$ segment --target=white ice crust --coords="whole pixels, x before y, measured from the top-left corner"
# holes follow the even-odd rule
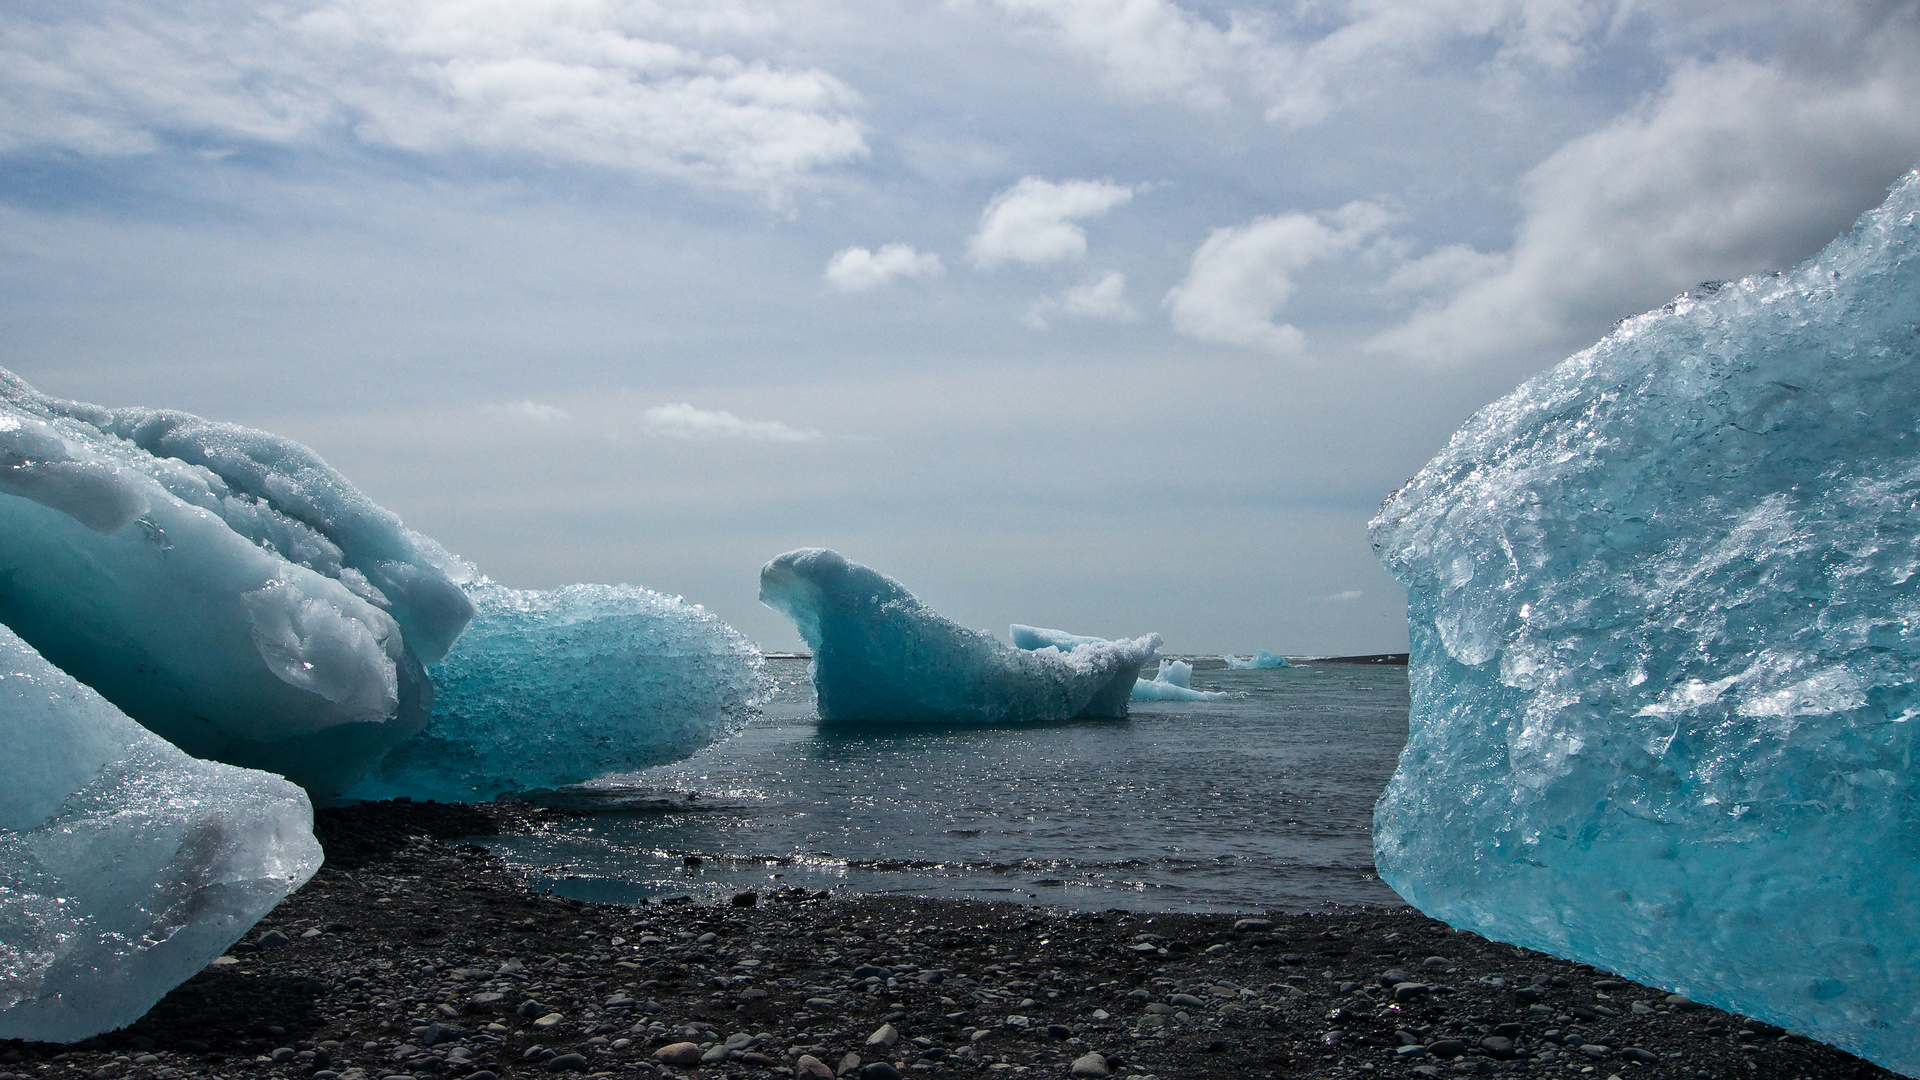
[[[473,613],[460,584],[470,571],[433,543],[409,531],[305,447],[267,433],[172,412],[108,409],[43,396],[10,372],[0,371],[0,618],[38,651],[147,727],[197,756],[281,772],[323,800],[339,792],[386,749],[422,728],[432,693],[420,665],[444,655]]]
[[[1920,359],[1920,176],[1910,174],[1850,233],[1792,272],[1700,288],[1637,319],[1473,417],[1372,523],[1375,550],[1408,590],[1413,704],[1411,739],[1375,814],[1380,876],[1423,912],[1487,935],[1599,966],[1825,1040],[1908,1075],[1920,1075],[1920,895],[1913,887],[1920,829]]]
[[[276,775],[193,759],[144,729],[89,689],[48,663],[14,633],[0,626],[0,738],[10,750],[9,778],[0,787],[0,1039],[71,1041],[124,1026],[140,1017],[170,989],[199,971],[319,868],[309,801],[299,788]]]
[[[1051,645],[1036,651],[1010,648],[987,633],[964,628],[930,610],[895,580],[826,549],[808,547],[780,555],[761,569],[761,601],[790,618],[815,654],[811,667],[822,722],[1004,724],[1126,716],[1129,691],[1141,668],[1161,642],[1157,634],[1063,650]]]

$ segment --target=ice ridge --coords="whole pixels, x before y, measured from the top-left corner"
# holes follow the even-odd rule
[[[1130,687],[1161,641],[1157,634],[1063,650],[1052,646],[1036,651],[1010,648],[987,633],[964,628],[931,610],[893,579],[827,549],[805,548],[779,555],[761,570],[761,601],[790,618],[815,655],[811,665],[821,721],[974,724],[1001,724],[1126,716]]]
[[[322,853],[311,834],[311,804],[299,788],[276,775],[193,759],[133,722],[104,699],[46,661],[15,633],[0,626],[0,733],[11,753],[8,780],[0,786],[0,1038],[68,1042],[126,1026],[219,955],[319,868]]]
[[[348,794],[352,797],[484,801],[506,792],[576,785],[606,773],[639,769],[681,759],[739,730],[756,714],[768,690],[759,648],[710,612],[681,599],[630,586],[574,585],[551,591],[517,591],[483,580],[467,590],[479,613],[447,657],[429,670],[438,690],[429,727],[394,749]]]
[[[1791,272],[1702,287],[1638,318],[1474,416],[1372,522],[1374,548],[1408,591],[1413,705],[1410,741],[1375,813],[1376,857],[1381,877],[1417,907],[1458,927],[1585,962],[1824,1040],[1911,1076],[1920,1072],[1920,895],[1911,886],[1920,818],[1920,592],[1920,174],[1910,173],[1849,233]]]

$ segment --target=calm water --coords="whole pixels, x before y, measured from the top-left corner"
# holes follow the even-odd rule
[[[1208,911],[1304,910],[1327,903],[1399,905],[1399,898],[1372,873],[1371,812],[1408,733],[1406,668],[1316,664],[1266,671],[1228,671],[1217,659],[1195,661],[1194,687],[1245,691],[1243,699],[1202,703],[1134,703],[1131,719],[1007,729],[901,727],[852,731],[817,726],[805,660],[770,660],[779,691],[765,720],[688,761],[619,778],[636,785],[699,792],[699,812],[603,814],[567,823],[547,835],[486,840],[541,887],[582,899],[624,902],[679,893],[703,897],[781,886],[1022,900],[1070,907]]]

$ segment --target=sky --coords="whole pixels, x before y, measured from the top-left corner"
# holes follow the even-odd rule
[[[800,647],[790,623],[756,603],[758,567],[786,549],[824,545],[891,575],[950,618],[1003,634],[1012,621],[1115,637],[1158,630],[1172,652],[1359,653],[1405,649],[1404,595],[1371,555],[1365,523],[1474,410],[1692,284],[1794,265],[1844,230],[1920,157],[1920,2],[1493,0],[919,0],[14,0],[0,26],[0,362],[48,393],[103,404],[179,408],[305,441],[402,519],[509,586],[632,582],[705,604],[770,651]]]

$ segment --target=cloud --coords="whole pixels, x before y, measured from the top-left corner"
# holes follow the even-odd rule
[[[1298,6],[1297,17],[1234,11],[1219,23],[1170,0],[997,0],[998,7],[1030,23],[1046,28],[1059,43],[1101,65],[1110,84],[1133,97],[1173,99],[1207,109],[1243,98],[1262,107],[1269,119],[1293,126],[1318,123],[1341,105],[1374,92],[1392,70],[1433,62],[1458,67],[1457,43],[1475,43],[1492,48],[1481,69],[1494,74],[1518,67],[1559,70],[1584,60],[1594,40],[1630,13],[1630,5],[1578,0],[1394,0],[1343,0]]]
[[[570,416],[565,410],[559,407],[529,400],[487,405],[483,407],[488,414],[515,419],[530,420],[543,423],[551,423],[569,420]]]
[[[822,433],[816,430],[795,428],[776,421],[747,421],[727,412],[702,410],[684,402],[648,408],[642,416],[646,434],[662,437],[684,439],[734,439],[775,442],[802,442],[822,439]]]
[[[158,6],[129,0],[80,0],[14,11],[0,40],[0,151],[40,147],[93,156],[150,153],[169,145],[254,144],[311,147],[337,142],[435,155],[474,152],[661,174],[778,194],[827,168],[867,153],[854,91],[827,72],[703,50],[698,39],[721,30],[751,29],[757,17],[735,4],[707,11],[688,0],[643,4],[625,0],[332,0],[300,5],[263,5],[237,0]]]
[[[1327,602],[1340,603],[1347,603],[1361,598],[1364,594],[1362,590],[1350,589],[1330,595],[1324,598]]]
[[[1456,291],[1371,340],[1374,351],[1441,365],[1512,356],[1550,356],[1585,344],[1620,317],[1650,308],[1697,282],[1788,266],[1811,254],[1880,197],[1878,193],[1920,154],[1920,54],[1912,34],[1890,34],[1891,46],[1862,47],[1856,74],[1766,65],[1742,58],[1682,66],[1653,102],[1561,147],[1524,178],[1523,217],[1511,252],[1491,257],[1445,250],[1394,275],[1404,283],[1444,264],[1466,272]]]
[[[1131,200],[1133,188],[1104,181],[1071,180],[1055,183],[1029,176],[994,196],[981,215],[978,228],[968,242],[969,257],[977,266],[988,268],[1006,261],[1040,264],[1084,257],[1087,245],[1085,231],[1073,222],[1099,216]]]
[[[835,254],[827,265],[824,276],[835,289],[844,293],[868,291],[886,284],[897,278],[919,278],[940,276],[945,268],[935,253],[919,253],[908,245],[896,243],[882,246],[877,252],[861,247],[849,247]]]
[[[1046,330],[1049,325],[1049,316],[1059,314],[1080,318],[1114,321],[1130,321],[1139,319],[1139,314],[1125,298],[1126,279],[1122,273],[1113,271],[1099,278],[1069,289],[1056,297],[1046,297],[1034,302],[1021,321],[1034,330]]]
[[[1196,339],[1263,348],[1280,356],[1299,352],[1306,342],[1302,331],[1290,324],[1276,322],[1275,316],[1292,294],[1296,275],[1312,263],[1354,250],[1386,227],[1392,217],[1372,203],[1354,202],[1329,215],[1289,214],[1260,218],[1246,225],[1216,229],[1193,255],[1187,277],[1165,297],[1174,330]]]

